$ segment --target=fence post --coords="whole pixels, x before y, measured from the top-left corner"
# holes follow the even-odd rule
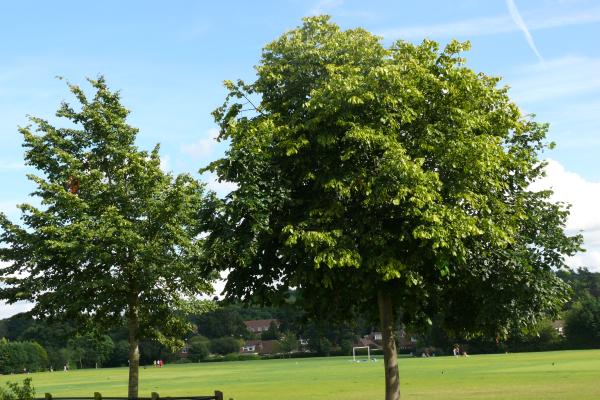
[[[160,397],[158,393],[156,392],[151,392],[151,399],[154,400],[158,400]]]
[[[45,400],[52,400],[52,395],[49,393],[45,393],[45,397],[44,395]]]
[[[94,400],[102,400],[102,396],[101,393],[98,392],[94,392]]]
[[[215,400],[223,400],[223,393],[220,391],[215,391]]]

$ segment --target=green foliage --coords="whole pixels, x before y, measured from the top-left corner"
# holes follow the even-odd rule
[[[223,358],[223,361],[237,361],[240,359],[239,354],[238,352],[234,352],[226,354],[225,354]]]
[[[32,378],[26,378],[21,385],[15,382],[6,382],[7,389],[0,387],[0,400],[33,400],[35,396],[35,389],[31,384]]]
[[[570,344],[580,347],[600,347],[600,297],[593,297],[588,295],[575,302],[570,311],[567,312],[565,322],[565,333]]]
[[[16,342],[5,339],[0,339],[0,374],[6,374],[21,373],[25,371],[35,372],[45,370],[48,366],[48,355],[45,349],[37,343],[33,342]]]
[[[0,269],[0,298],[10,301],[29,300],[35,303],[33,313],[38,316],[68,318],[86,327],[92,326],[99,330],[120,326],[126,316],[131,347],[136,348],[140,339],[152,338],[174,347],[181,344],[180,335],[192,328],[182,312],[177,312],[191,296],[213,290],[207,280],[213,276],[198,262],[200,234],[204,229],[199,223],[205,211],[202,185],[188,174],[175,176],[160,169],[159,145],[149,152],[140,150],[134,145],[138,130],[127,123],[128,110],[121,104],[119,93],[110,91],[104,79],[88,80],[95,92],[91,98],[78,86],[69,84],[69,88],[79,103],[77,108],[62,102],[55,116],[67,122],[66,127],[56,127],[43,118],[31,117],[31,125],[20,128],[24,141],[26,163],[38,171],[28,176],[36,186],[34,194],[42,205],[21,204],[22,226],[11,222],[4,214],[0,214],[0,260],[5,262]],[[137,352],[132,352],[131,368],[137,368]],[[137,396],[132,383],[129,396]]]
[[[580,268],[573,271],[570,270],[558,271],[557,274],[561,279],[569,284],[573,290],[573,295],[571,301],[578,301],[589,297],[600,298],[600,273],[596,272],[592,272],[585,268]]]
[[[271,321],[268,330],[261,332],[260,336],[261,340],[277,340],[280,338],[281,334],[277,325],[274,321]]]
[[[209,349],[210,345],[210,341],[206,338],[202,336],[198,335],[193,337],[189,339],[188,344],[188,355],[189,359],[195,362],[203,361],[208,357],[210,352]]]
[[[114,346],[109,358],[106,362],[104,366],[118,367],[127,366],[129,346],[129,343],[125,340],[114,341]]]
[[[235,309],[229,308],[220,308],[198,315],[192,315],[191,320],[197,325],[198,333],[209,338],[216,338],[228,336],[241,337],[248,338],[250,335],[240,315]]]
[[[240,348],[242,344],[241,340],[230,337],[221,337],[223,338],[218,338],[210,340],[210,351],[215,354],[226,355],[232,353],[239,353]]]
[[[298,349],[298,339],[294,333],[288,331],[284,333],[278,341],[279,346],[281,352],[286,353],[290,353]]]
[[[125,122],[129,111],[120,104],[119,94],[109,90],[103,78],[89,81],[96,93],[90,100],[79,86],[68,85],[82,107],[78,110],[63,102],[56,115],[67,120],[78,128],[57,128],[41,118],[31,117],[32,125],[20,129],[25,141],[25,160],[42,174],[28,176],[37,186],[36,194],[44,206],[21,205],[25,228],[15,225],[2,215],[0,220],[2,248],[0,258],[10,263],[1,270],[7,286],[0,291],[0,296],[10,301],[27,299],[36,301],[35,314],[68,316],[76,320],[93,320],[97,325],[107,327],[120,325],[123,312],[139,314],[140,324],[138,335],[166,339],[187,326],[172,310],[182,302],[181,294],[211,290],[204,280],[205,272],[193,260],[198,257],[197,236],[201,230],[196,222],[202,210],[202,186],[189,175],[174,176],[161,171],[158,145],[150,152],[138,150],[134,143],[138,131]]]
[[[548,127],[521,113],[497,78],[468,69],[461,55],[470,45],[453,41],[443,49],[428,39],[417,45],[399,41],[386,48],[377,37],[361,29],[342,30],[325,17],[305,18],[302,27],[289,31],[264,48],[255,83],[226,82],[229,94],[224,105],[213,113],[221,128],[220,138],[231,143],[225,157],[206,168],[238,186],[215,210],[218,217],[205,245],[214,266],[231,270],[225,290],[227,296],[245,299],[283,300],[289,287],[301,288],[304,306],[313,316],[347,319],[363,308],[376,315],[377,291],[391,297],[403,322],[423,326],[441,310],[446,317],[444,328],[465,334],[506,335],[511,326],[535,325],[544,315],[556,315],[566,300],[568,289],[551,271],[565,267],[564,257],[579,250],[581,236],[568,237],[563,230],[569,210],[563,205],[550,202],[550,191],[532,192],[527,188],[543,171],[538,155],[546,146],[545,137]],[[253,112],[242,111],[249,98],[260,98]]]
[[[172,362],[175,364],[188,364],[192,362],[193,361],[188,358],[179,358]]]
[[[84,335],[80,335],[68,341],[68,346],[72,354],[77,361],[80,368],[99,367],[103,365],[110,357],[115,347],[113,340],[107,335],[96,336],[92,334],[88,334]]]

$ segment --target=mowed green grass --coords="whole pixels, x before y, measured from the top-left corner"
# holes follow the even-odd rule
[[[404,358],[400,360],[401,389],[403,399],[578,399],[600,399],[600,350],[468,356],[466,357]],[[355,363],[344,357],[168,365],[161,369],[150,367],[140,370],[140,396],[148,396],[153,390],[164,396],[211,394],[217,389],[223,391],[226,399],[245,400],[301,400],[312,399],[335,400],[366,400],[383,398],[383,362]],[[126,396],[127,368],[109,368],[105,369],[31,374],[38,395],[49,392],[56,396],[92,395],[95,390],[105,395]],[[0,376],[0,382],[22,380],[23,375]]]

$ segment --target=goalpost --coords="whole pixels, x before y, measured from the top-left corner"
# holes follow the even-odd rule
[[[370,352],[370,347],[368,346],[359,346],[357,347],[353,347],[353,362],[371,361]],[[362,359],[357,359],[356,352],[356,350],[360,350],[362,349],[366,349],[367,351],[367,358],[366,360]]]

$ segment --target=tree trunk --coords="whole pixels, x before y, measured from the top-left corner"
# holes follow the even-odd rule
[[[135,299],[130,305],[128,317],[129,345],[129,371],[128,394],[128,399],[138,399],[139,369],[139,360],[140,356],[139,351],[139,313],[137,301],[137,295]]]
[[[394,314],[392,298],[390,294],[383,289],[379,289],[378,294],[379,315],[380,319],[383,343],[384,362],[385,372],[385,400],[400,400],[400,386],[399,373],[397,361],[397,353],[394,332]]]

